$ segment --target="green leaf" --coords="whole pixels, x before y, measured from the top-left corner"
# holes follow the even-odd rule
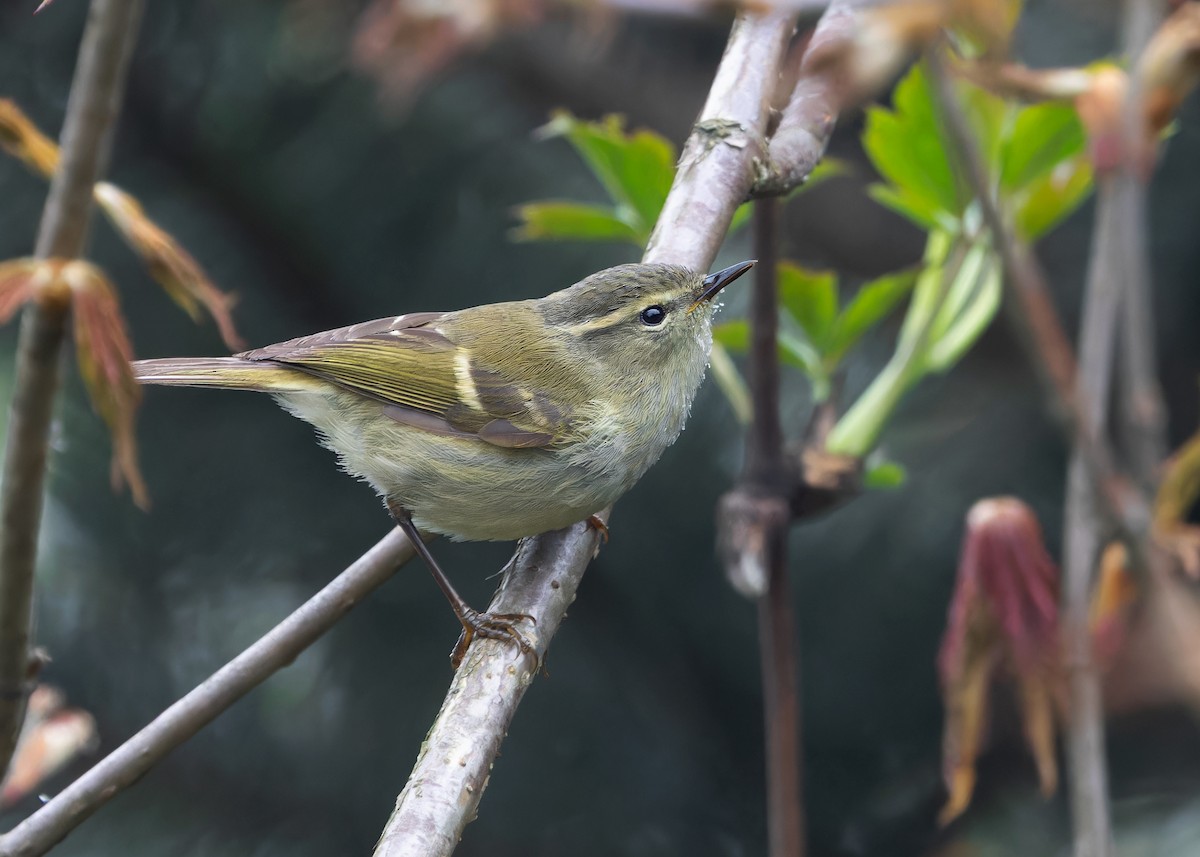
[[[911,194],[887,184],[876,183],[868,186],[867,192],[870,197],[885,207],[910,220],[925,230],[936,228],[945,215],[934,203],[920,196]]]
[[[895,307],[912,289],[917,277],[917,269],[910,269],[885,275],[862,286],[834,323],[826,354],[826,362],[836,364],[861,337],[867,331],[889,314]]]
[[[778,265],[778,290],[781,307],[795,319],[817,352],[823,355],[829,341],[838,307],[837,278],[833,272],[810,271],[792,263],[784,262]]]
[[[523,241],[546,240],[587,240],[600,241],[619,240],[640,244],[639,235],[633,227],[618,216],[617,212],[608,207],[563,201],[545,201],[525,204],[518,207],[515,212],[522,222],[512,233],[515,239]]]
[[[749,322],[744,319],[736,319],[715,325],[712,330],[714,342],[733,353],[743,353],[748,350],[750,337]]]
[[[648,130],[625,133],[623,117],[610,115],[598,122],[582,121],[565,112],[560,112],[538,132],[541,139],[564,135],[578,152],[613,200],[620,206],[626,206],[630,211],[629,219],[644,243],[659,215],[674,177],[676,154],[674,146],[664,137]]]
[[[877,171],[910,203],[908,207],[923,211],[942,211],[957,214],[962,208],[953,170],[945,152],[927,78],[922,65],[917,64],[904,76],[894,91],[892,111],[877,106],[868,110],[862,143]]]
[[[1007,138],[1001,175],[1001,187],[1010,192],[1018,190],[1047,175],[1060,164],[1081,154],[1086,146],[1085,132],[1074,108],[1070,105],[1048,102],[1027,107],[1019,111]]]
[[[863,475],[863,484],[866,488],[876,490],[893,490],[902,486],[907,478],[907,472],[905,467],[899,463],[885,461],[867,468]]]
[[[1082,155],[1059,165],[1031,182],[1012,201],[1014,227],[1020,236],[1027,241],[1035,240],[1057,225],[1080,205],[1090,194],[1094,187],[1091,163],[1087,155]]]

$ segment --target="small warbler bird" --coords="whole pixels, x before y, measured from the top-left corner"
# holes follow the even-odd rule
[[[465,629],[454,656],[456,666],[474,635],[515,641],[525,652],[531,649],[513,625],[526,616],[479,614],[459,597],[419,536],[418,530],[465,540],[513,540],[568,526],[609,506],[638,480],[680,433],[707,365],[712,342],[713,297],[755,264],[748,260],[708,275],[669,264],[627,264],[603,270],[569,287],[539,299],[490,304],[452,312],[421,312],[361,323],[221,358],[144,359],[133,364],[135,376],[143,384],[231,388],[271,393],[286,410],[314,425],[345,470],[371,484],[430,568]]]

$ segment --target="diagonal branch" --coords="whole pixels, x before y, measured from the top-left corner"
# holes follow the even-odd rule
[[[645,261],[670,262],[705,271],[711,266],[736,208],[748,197],[757,177],[756,165],[764,163],[768,112],[785,48],[794,31],[792,15],[743,13],[737,19],[705,105],[682,154],[676,176],[644,257]],[[406,855],[449,855],[476,810],[505,730],[532,675],[528,664],[515,663],[511,647],[485,640],[476,644],[456,676],[411,777],[387,823],[375,852],[378,857]],[[536,617],[537,650],[542,653],[556,630],[596,547],[594,531],[579,526],[524,542],[507,571],[506,582],[490,610],[528,613]],[[776,158],[775,168],[786,167]]]
[[[0,837],[0,857],[35,857],[45,853],[118,793],[136,781],[164,757],[275,672],[289,664],[335,624],[348,611],[386,581],[413,555],[412,545],[398,529],[392,531],[307,602],[208,679],[179,700],[15,828]]]
[[[23,312],[18,341],[14,395],[11,403],[0,487],[0,770],[7,769],[23,718],[32,663],[30,653],[33,584],[52,411],[58,385],[60,354],[65,336],[70,304],[60,299],[38,299]],[[60,168],[53,178],[38,233],[36,254],[40,259],[81,257],[87,236],[93,188],[106,169],[143,0],[94,0],[84,34],[64,120]]]

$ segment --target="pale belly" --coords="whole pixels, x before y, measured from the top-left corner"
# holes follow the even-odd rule
[[[570,455],[539,449],[504,449],[477,439],[435,436],[386,418],[379,404],[346,395],[331,397],[318,393],[299,393],[275,396],[283,407],[318,428],[326,446],[336,452],[344,469],[371,484],[385,500],[405,507],[420,530],[466,540],[512,540],[569,526],[610,505],[633,484],[650,463],[634,468],[623,465],[624,456],[581,457],[593,466],[574,463]]]

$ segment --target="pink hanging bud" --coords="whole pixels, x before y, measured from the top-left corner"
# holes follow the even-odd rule
[[[975,783],[975,764],[986,733],[990,684],[1001,675],[1009,677],[1016,683],[1026,739],[1036,763],[1042,792],[1048,796],[1056,789],[1058,773],[1054,752],[1056,705],[1059,698],[1058,569],[1045,548],[1041,528],[1032,510],[1019,499],[1003,497],[981,500],[970,509],[957,572],[957,580],[938,662],[946,712],[943,753],[943,772],[949,796],[939,820],[945,825],[968,807]]]

